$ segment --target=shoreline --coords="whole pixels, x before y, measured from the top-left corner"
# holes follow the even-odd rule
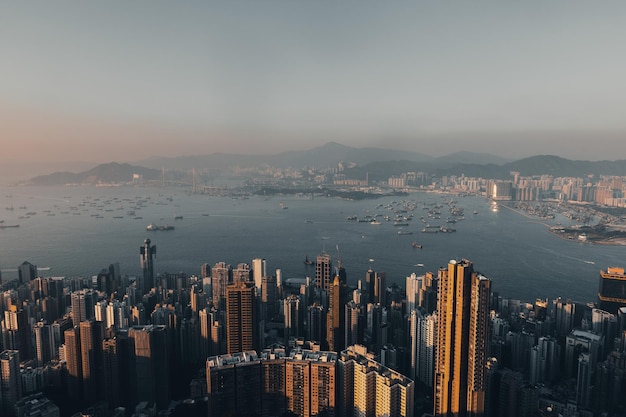
[[[626,237],[611,238],[611,237],[601,239],[581,241],[576,238],[575,239],[573,234],[562,234],[553,232],[554,226],[548,224],[539,220],[523,211],[515,208],[505,203],[499,205],[508,209],[530,220],[537,220],[532,223],[543,224],[547,229],[546,231],[552,235],[566,241],[570,241],[585,244],[594,244],[608,246],[626,246]]]

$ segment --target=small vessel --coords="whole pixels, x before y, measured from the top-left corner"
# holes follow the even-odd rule
[[[19,224],[10,225],[0,224],[0,229],[9,228],[18,228],[19,226]]]
[[[176,229],[173,227],[175,226],[164,225],[160,226],[150,223],[146,228],[147,231],[167,231]]]
[[[183,216],[181,215],[176,215],[174,218],[174,220],[183,220]]]
[[[307,265],[312,265],[315,263],[307,258],[309,257],[307,256],[305,256],[304,264]]]
[[[411,245],[412,245],[413,249],[414,248],[422,249],[423,246],[421,244],[417,244],[414,240]]]
[[[396,233],[399,235],[412,235],[413,232],[409,231],[400,230]]]

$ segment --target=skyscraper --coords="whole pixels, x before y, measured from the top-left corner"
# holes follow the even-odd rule
[[[150,239],[145,239],[143,244],[140,248],[140,264],[142,271],[142,273],[138,287],[142,295],[146,293],[155,286],[154,262],[153,257],[156,256],[156,246],[151,246],[151,242]]]
[[[315,279],[315,287],[327,291],[328,291],[331,285],[332,281],[332,267],[331,258],[329,254],[323,252],[318,255],[316,264],[315,265],[315,270],[316,274]]]
[[[213,305],[220,310],[224,310],[224,301],[226,294],[226,288],[232,281],[232,267],[224,262],[217,262],[212,269],[211,277],[212,297]]]
[[[439,287],[437,344],[435,370],[434,416],[459,416],[480,415],[484,412],[485,394],[485,371],[488,354],[488,330],[489,316],[490,280],[478,273],[474,272],[472,263],[465,259],[460,261],[450,260],[447,269],[441,274]]]
[[[340,327],[341,321],[340,312],[342,307],[340,300],[340,290],[341,290],[339,277],[336,275],[332,286],[328,289],[329,295],[329,306],[326,318],[327,318],[326,331],[327,332],[326,339],[329,352],[330,351],[338,351],[342,348],[341,343],[342,337]]]
[[[253,279],[255,286],[260,293],[262,282],[262,278],[267,275],[266,268],[266,260],[261,258],[256,258],[252,260]]]
[[[28,283],[29,281],[34,280],[37,276],[37,267],[25,260],[18,268],[18,275],[20,284]]]
[[[67,365],[67,383],[68,397],[73,401],[80,401],[82,397],[82,369],[81,360],[79,325],[77,325],[69,329],[65,330],[64,334],[65,346],[65,357]]]
[[[617,310],[621,307],[626,306],[626,276],[624,268],[610,267],[606,271],[602,270],[600,271],[598,295],[598,300],[599,308],[613,314],[617,314]]]
[[[97,296],[97,294],[90,290],[79,290],[71,293],[72,319],[74,325],[78,325],[81,322],[95,317],[95,307]]]
[[[227,342],[227,353],[233,353],[246,351],[255,349],[255,334],[256,326],[254,310],[254,286],[240,282],[226,287],[226,320]]]
[[[22,384],[20,372],[20,358],[19,351],[15,350],[6,350],[0,353],[0,411],[2,416],[10,417],[15,416],[15,403],[22,398]]]
[[[395,416],[412,417],[414,413],[414,381],[376,361],[373,354],[368,353],[364,346],[354,345],[341,352],[337,360],[337,410],[335,416]]]
[[[134,347],[133,363],[135,368],[134,401],[147,401],[156,403],[158,409],[164,409],[170,402],[168,352],[166,326],[162,325],[148,325],[146,326],[135,326],[129,329],[128,336]]]

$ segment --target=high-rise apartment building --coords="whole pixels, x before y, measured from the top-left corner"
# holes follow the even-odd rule
[[[154,255],[156,257],[156,246],[152,245],[150,239],[145,239],[143,244],[140,248],[140,264],[142,271],[138,287],[141,294],[146,294],[151,288],[155,287]]]
[[[233,353],[247,351],[255,349],[255,340],[256,326],[254,306],[254,286],[240,282],[226,287],[225,291],[226,305],[226,331],[227,353]]]
[[[91,290],[87,290],[82,290],[71,292],[72,320],[74,325],[78,325],[81,322],[95,317],[95,307],[97,299],[97,293]]]
[[[64,348],[67,371],[67,383],[68,397],[74,401],[80,401],[82,398],[82,373],[80,335],[79,325],[78,327],[77,325],[64,331]]]
[[[134,326],[129,329],[128,335],[133,347],[132,362],[135,372],[133,376],[135,380],[133,386],[134,401],[148,401],[156,404],[158,409],[163,409],[168,405],[170,400],[169,379],[169,367],[166,325],[147,325],[145,326]]]
[[[440,274],[439,289],[436,362],[435,367],[434,416],[459,416],[480,415],[484,412],[485,394],[485,373],[489,346],[488,337],[490,290],[491,280],[474,271],[472,262],[464,259],[460,261],[450,260],[447,269]]]
[[[207,358],[206,369],[209,415],[244,415],[259,414],[263,416],[283,415],[286,411],[301,417],[324,416],[332,417],[340,415],[336,413],[336,354],[332,352],[314,351],[295,348],[287,357],[282,349],[264,350],[259,356],[255,351],[249,351],[212,357]]]
[[[387,416],[412,417],[414,413],[414,382],[409,378],[375,361],[373,354],[368,353],[366,347],[359,345],[354,345],[341,352],[337,361],[337,416]]]
[[[15,416],[15,403],[22,398],[22,384],[20,370],[20,355],[18,350],[6,350],[0,353],[0,411],[2,416],[11,417]]]
[[[436,313],[428,315],[419,310],[413,310],[408,318],[409,324],[409,341],[408,345],[410,354],[409,363],[409,377],[415,381],[421,381],[425,386],[432,387],[433,383],[435,367],[435,360],[437,325],[437,317]]]
[[[211,277],[212,299],[213,304],[217,309],[223,310],[226,293],[226,287],[232,283],[232,267],[224,262],[218,262],[213,267]]]
[[[37,365],[41,367],[52,359],[56,355],[55,342],[51,326],[42,321],[36,324],[33,328],[33,330],[35,337],[35,356],[37,360]]]
[[[235,283],[240,282],[249,283],[253,283],[253,271],[249,264],[243,263],[239,263],[236,268],[233,269],[232,274],[232,282]]]
[[[327,318],[326,329],[326,340],[329,351],[339,351],[342,338],[340,325],[341,321],[340,313],[342,308],[341,304],[340,295],[341,286],[340,285],[339,277],[335,276],[332,287],[329,287],[329,305],[326,320]]]

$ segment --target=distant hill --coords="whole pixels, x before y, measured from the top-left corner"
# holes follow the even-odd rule
[[[361,179],[368,175],[371,180],[385,180],[391,176],[398,175],[408,171],[421,171],[437,177],[455,175],[500,179],[510,179],[510,171],[517,171],[523,176],[549,175],[558,176],[584,177],[591,174],[626,176],[626,161],[574,161],[551,155],[540,155],[513,161],[509,161],[493,155],[468,152],[456,152],[442,157],[434,158],[424,154],[376,148],[356,148],[330,142],[322,146],[304,151],[290,151],[272,155],[252,155],[218,154],[147,159],[133,165],[113,163],[99,165],[87,171],[78,173],[61,172],[35,177],[25,183],[35,185],[55,185],[72,183],[125,182],[131,181],[133,174],[141,174],[145,180],[157,180],[161,178],[161,169],[165,168],[170,178],[176,180],[188,175],[192,168],[204,171],[205,178],[219,176],[220,172],[226,172],[235,167],[247,167],[252,168],[266,165],[281,168],[289,167],[299,169],[310,167],[321,168],[336,167],[339,162],[344,162],[348,168],[344,171],[347,177]],[[210,175],[205,173],[214,172]]]
[[[551,155],[539,155],[502,164],[473,162],[473,157],[466,161],[455,158],[440,157],[427,162],[417,163],[402,160],[390,162],[375,162],[349,170],[346,174],[353,178],[362,178],[367,171],[371,179],[380,180],[409,171],[422,171],[437,177],[455,175],[464,175],[470,177],[477,177],[499,179],[511,179],[510,172],[514,171],[518,172],[523,176],[530,176],[549,175],[561,177],[585,177],[589,175],[605,175],[626,176],[626,160],[610,161],[574,161]]]
[[[24,185],[42,185],[46,186],[53,185],[76,184],[118,183],[123,183],[132,181],[134,173],[142,176],[144,180],[155,180],[160,178],[161,172],[158,170],[127,164],[113,163],[99,165],[89,170],[80,173],[64,172],[57,172],[47,175],[38,176],[31,179],[24,183]]]
[[[432,160],[430,156],[419,153],[368,147],[364,148],[356,148],[333,142],[329,142],[321,146],[303,151],[288,151],[272,155],[244,155],[219,153],[206,155],[185,156],[161,158],[152,158],[134,162],[139,165],[157,169],[172,169],[189,170],[193,168],[200,169],[212,169],[227,170],[235,166],[248,167],[256,167],[266,165],[282,168],[291,167],[295,168],[314,167],[322,168],[335,166],[340,162],[351,162],[362,165],[378,161],[391,161],[402,159],[416,162]]]

